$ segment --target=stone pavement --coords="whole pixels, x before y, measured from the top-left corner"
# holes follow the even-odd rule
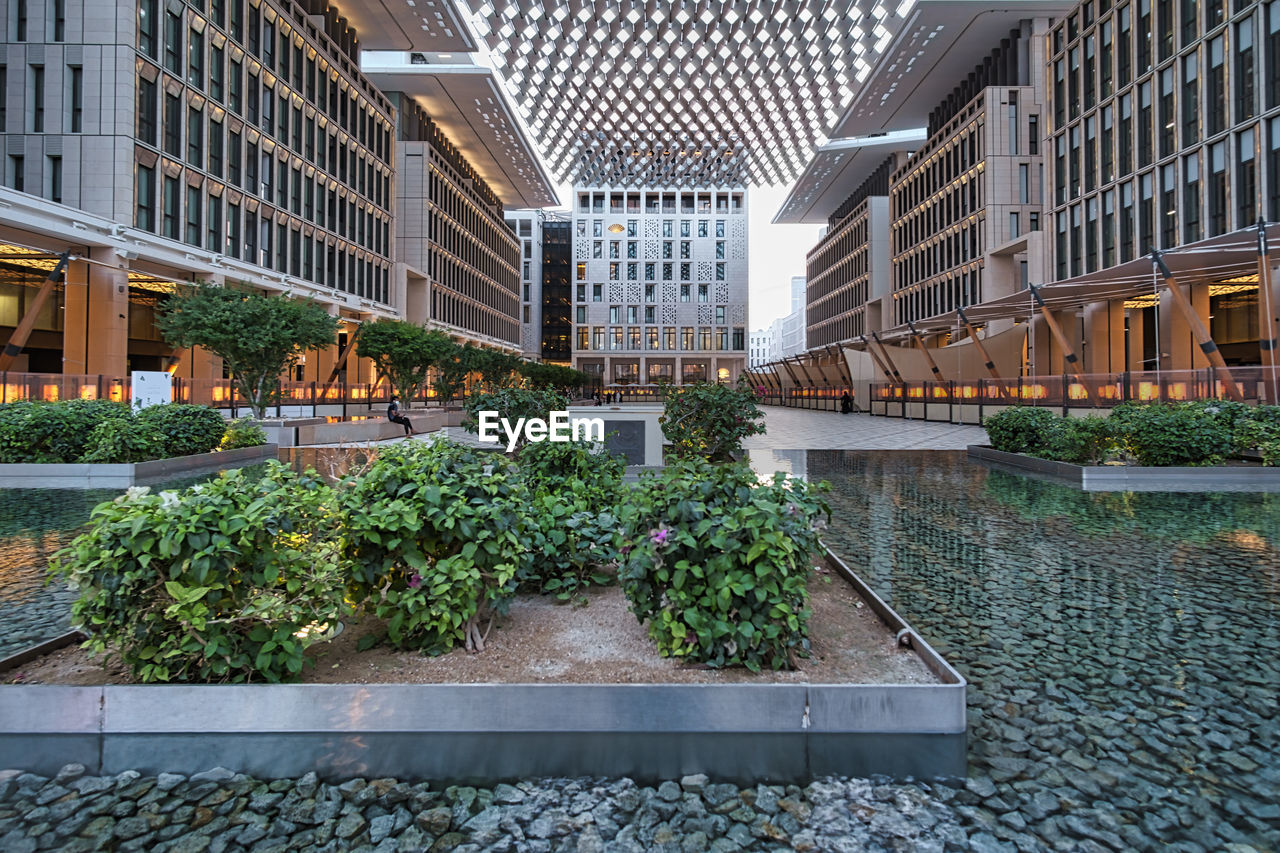
[[[986,432],[980,427],[872,416],[865,414],[842,415],[838,413],[768,406],[762,406],[766,416],[767,433],[745,439],[743,445],[746,450],[803,450],[807,449],[852,450],[963,450],[967,445],[987,443]]]

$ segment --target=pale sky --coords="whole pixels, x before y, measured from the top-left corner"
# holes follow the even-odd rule
[[[805,274],[805,254],[816,244],[820,225],[774,225],[769,223],[785,199],[789,187],[781,186],[750,187],[748,198],[749,291],[748,322],[749,332],[767,328],[773,321],[790,313],[790,277]],[[567,205],[573,197],[571,184],[562,184],[557,188],[560,198]]]

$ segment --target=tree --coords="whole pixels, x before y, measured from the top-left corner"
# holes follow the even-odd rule
[[[167,343],[180,348],[202,347],[223,359],[237,388],[249,404],[256,418],[264,418],[266,409],[278,399],[281,377],[298,359],[306,349],[327,347],[335,342],[339,321],[312,300],[301,301],[282,296],[261,294],[247,287],[226,287],[205,282],[182,286],[165,301],[156,323]]]
[[[512,385],[522,362],[519,357],[499,350],[480,348],[472,348],[470,354],[470,369],[479,373],[486,386],[491,390]]]
[[[442,404],[447,404],[464,388],[467,376],[471,370],[471,353],[475,349],[468,344],[460,347],[446,338],[450,349],[437,360],[437,376],[433,383],[433,387]]]
[[[520,372],[533,388],[558,388],[565,389],[582,387],[590,383],[590,379],[586,374],[580,371],[560,365],[541,362],[524,362],[520,367]]]
[[[429,369],[434,365],[441,351],[429,332],[421,326],[398,320],[383,319],[364,325],[361,329],[357,347],[359,357],[372,359],[380,372],[389,377],[394,389],[406,403],[414,398],[426,380]]]

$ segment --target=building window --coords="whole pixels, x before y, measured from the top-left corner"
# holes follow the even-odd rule
[[[135,227],[151,232],[155,232],[155,169],[139,165],[136,169],[135,209]]]
[[[188,186],[186,194],[186,219],[185,242],[195,246],[201,246],[201,196],[199,188]]]
[[[188,85],[202,90],[204,86],[204,41],[202,33],[193,29],[189,32],[188,41],[188,57],[187,80]]]
[[[1217,236],[1227,231],[1227,183],[1226,142],[1218,142],[1209,147],[1208,189],[1207,193],[1209,236]]]
[[[1269,123],[1268,168],[1268,177],[1269,219],[1274,222],[1280,220],[1280,117],[1270,119]]]
[[[162,225],[163,236],[175,240],[179,238],[179,227],[180,186],[177,178],[165,176],[163,183],[163,207],[162,214],[163,218]]]
[[[1102,193],[1103,206],[1102,227],[1102,266],[1106,268],[1114,265],[1116,260],[1115,245],[1115,189]]]
[[[1164,165],[1161,169],[1160,238],[1160,246],[1165,249],[1175,248],[1178,244],[1177,227],[1177,200],[1178,182],[1176,165],[1171,163]]]
[[[206,248],[215,252],[220,252],[222,247],[222,199],[210,196],[207,202],[206,229]]]
[[[203,113],[194,108],[189,108],[187,126],[187,154],[186,158],[188,163],[199,168],[203,168],[203,145],[204,141],[203,124]]]
[[[69,119],[68,126],[71,133],[82,133],[83,107],[83,68],[78,66],[69,66],[69,95],[68,99]]]
[[[62,158],[58,156],[50,156],[46,158],[47,164],[47,198],[56,203],[62,203],[63,174],[62,167]]]
[[[138,13],[139,50],[154,60],[158,57],[158,7],[157,0],[139,0]]]
[[[176,75],[181,75],[182,37],[183,28],[181,17],[173,12],[166,11],[165,16],[164,68]]]
[[[1152,82],[1148,80],[1139,85],[1138,140],[1138,168],[1151,164],[1153,154],[1152,137]]]
[[[1254,223],[1257,218],[1257,197],[1255,128],[1250,128],[1238,135],[1238,146],[1239,156],[1236,168],[1236,200],[1237,206],[1236,229],[1243,229]]]
[[[20,42],[26,42],[28,35],[28,0],[15,0],[16,10],[16,22],[15,41]]]
[[[181,102],[178,96],[166,93],[164,97],[164,150],[166,154],[178,158],[181,154],[180,146],[181,142]]]
[[[1225,129],[1226,104],[1224,50],[1224,37],[1220,35],[1210,41],[1208,47],[1208,61],[1207,88],[1205,103],[1208,135],[1213,136]]]
[[[45,91],[45,70],[42,65],[31,66],[33,117],[33,125],[32,132],[39,133],[45,130]]]
[[[1255,101],[1254,21],[1252,16],[1236,25],[1236,38],[1234,46],[1235,74],[1234,88],[1235,98],[1235,120],[1238,124],[1251,118],[1256,114]]]
[[[1274,0],[1267,7],[1266,14],[1267,26],[1266,52],[1267,60],[1267,83],[1264,89],[1267,95],[1267,104],[1269,109],[1280,105],[1280,0]]]
[[[240,208],[237,204],[227,203],[227,222],[225,248],[224,253],[234,258],[240,258]]]
[[[1183,58],[1183,79],[1181,97],[1182,115],[1181,145],[1186,148],[1199,141],[1200,121],[1198,65],[1198,55],[1194,52]]]
[[[25,162],[23,157],[18,155],[12,155],[9,159],[10,168],[9,183],[14,190],[20,192],[25,192]]]
[[[233,60],[229,63],[228,86],[228,105],[233,112],[240,113],[243,109],[243,98],[242,81],[243,77],[242,64],[237,61]]]
[[[145,143],[154,146],[156,142],[157,100],[157,88],[155,83],[139,77],[138,86],[137,131],[139,139]]]
[[[1202,238],[1200,211],[1202,201],[1200,195],[1199,154],[1192,154],[1183,160],[1183,241],[1188,243],[1197,241]]]

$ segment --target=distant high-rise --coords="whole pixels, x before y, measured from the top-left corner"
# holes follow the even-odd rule
[[[746,366],[747,238],[747,209],[745,188],[660,188],[579,186],[574,189],[573,231],[574,261],[574,367],[600,377],[606,386],[663,382],[734,381]]]

